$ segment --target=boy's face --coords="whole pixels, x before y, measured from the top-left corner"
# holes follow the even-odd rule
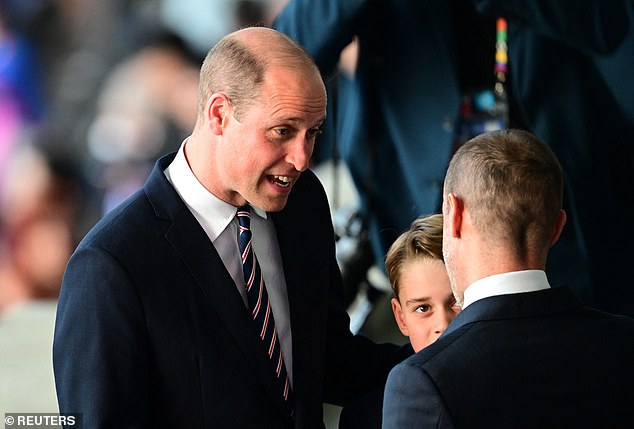
[[[440,260],[428,258],[419,258],[407,262],[403,265],[399,282],[399,296],[392,299],[392,307],[396,321],[403,335],[408,336],[415,352],[419,351],[435,341],[444,331],[448,325],[456,316],[460,310],[453,295],[444,263]]]

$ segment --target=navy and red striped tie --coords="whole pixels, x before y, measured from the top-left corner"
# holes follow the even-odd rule
[[[292,404],[291,398],[292,392],[282,356],[280,344],[275,327],[274,319],[271,309],[267,291],[258,261],[252,247],[252,234],[250,228],[250,205],[238,207],[237,215],[239,226],[239,243],[241,254],[243,270],[247,293],[248,305],[253,319],[257,327],[260,337],[268,349],[268,355],[273,365],[275,372],[284,400]]]

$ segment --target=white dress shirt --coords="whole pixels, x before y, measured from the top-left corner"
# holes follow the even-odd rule
[[[238,221],[236,217],[237,207],[223,201],[211,193],[198,181],[188,165],[184,151],[187,140],[185,140],[171,164],[163,172],[208,236],[235,283],[244,303],[248,307],[245,284],[238,241]],[[257,256],[265,283],[288,376],[292,385],[292,340],[286,282],[275,229],[272,219],[261,209],[253,207],[250,228],[252,232],[252,245]]]
[[[540,270],[525,270],[494,275],[480,279],[468,286],[464,293],[464,300],[462,309],[464,309],[473,302],[487,297],[508,294],[522,293],[536,291],[550,288],[545,272]]]

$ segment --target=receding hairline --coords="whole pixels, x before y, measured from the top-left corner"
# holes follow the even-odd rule
[[[248,27],[228,34],[212,47],[205,58],[201,67],[198,97],[198,110],[201,115],[210,96],[218,92],[224,93],[232,103],[238,115],[257,98],[267,75],[274,69],[284,69],[297,73],[304,73],[306,78],[319,80],[325,90],[325,85],[320,72],[309,53],[297,42],[284,34],[268,27]]]
[[[285,34],[273,29],[266,27],[248,27],[229,34],[225,37],[240,44],[263,63],[267,69],[272,66],[279,67],[287,67],[291,68],[299,64],[303,64],[317,71],[318,69],[310,55],[300,44]]]

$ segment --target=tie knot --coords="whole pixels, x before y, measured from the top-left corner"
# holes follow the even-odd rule
[[[237,216],[240,227],[241,227],[248,230],[250,227],[250,205],[247,204],[238,208],[237,211],[236,216]]]

